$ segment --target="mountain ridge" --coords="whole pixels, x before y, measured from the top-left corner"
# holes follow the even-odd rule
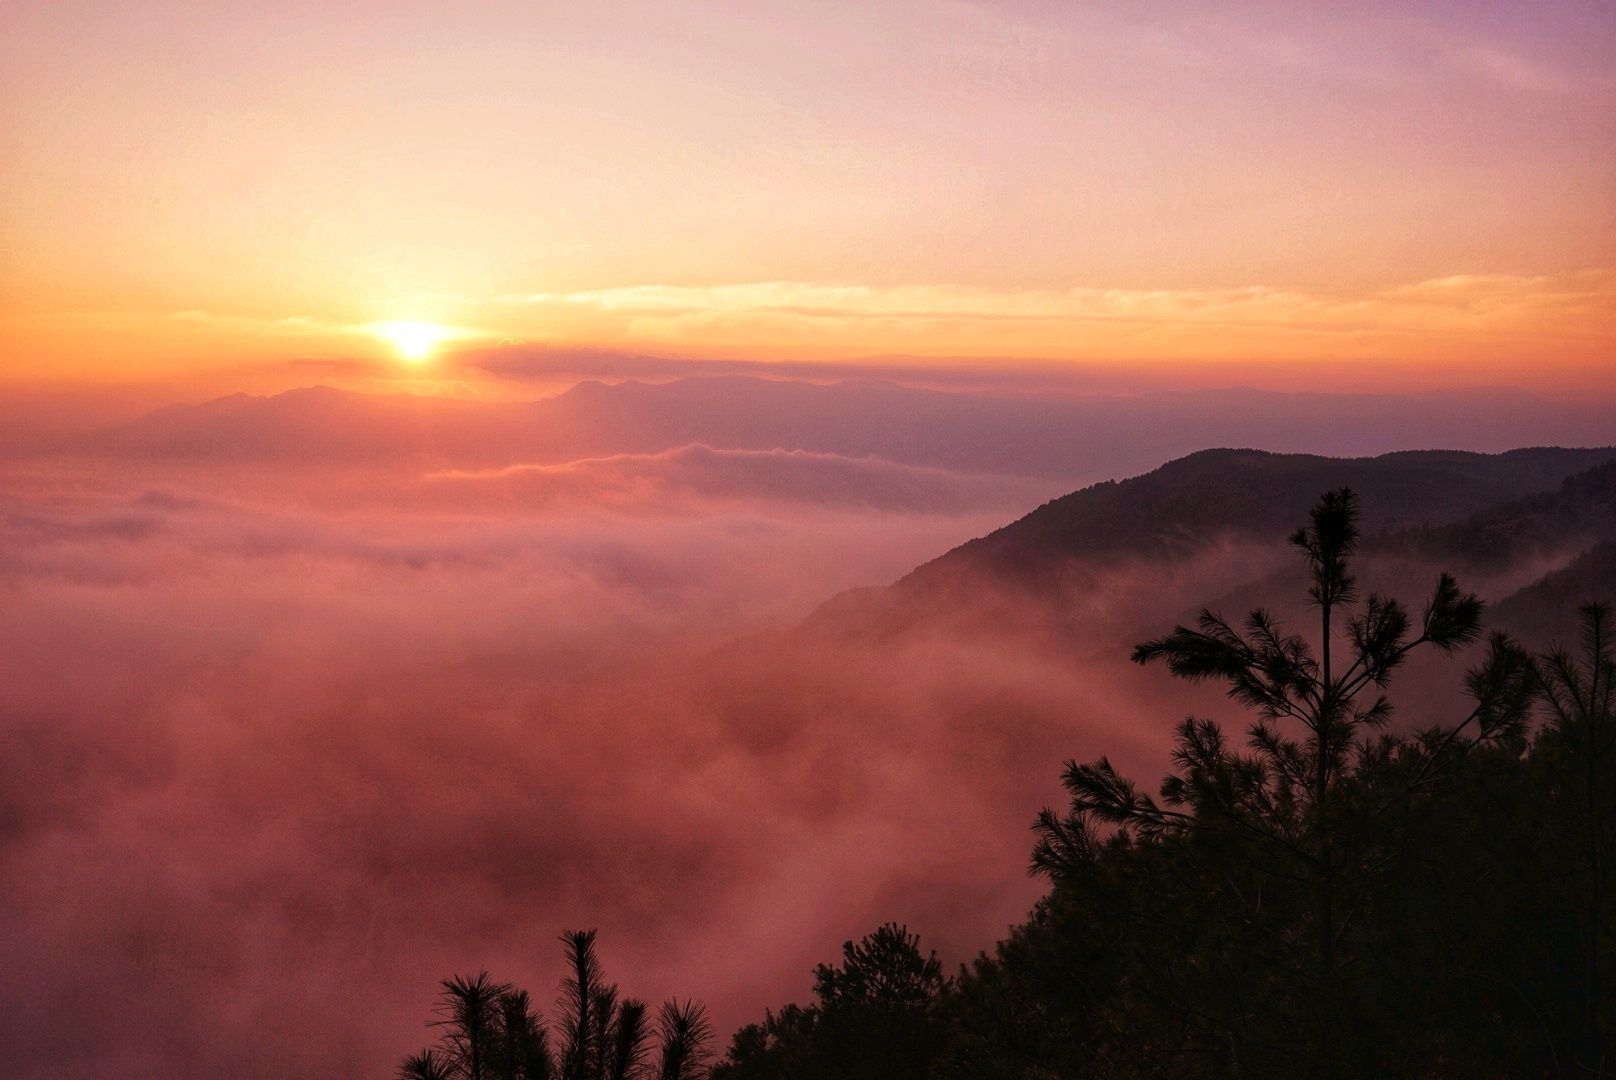
[[[804,449],[914,464],[1044,478],[1072,487],[1143,471],[1209,446],[1257,446],[1276,453],[1309,450],[1338,457],[1382,453],[1419,441],[1486,452],[1548,442],[1593,445],[1616,441],[1616,418],[1570,420],[1558,405],[1499,393],[1389,396],[1250,393],[1228,389],[1116,396],[954,392],[868,379],[820,384],[725,374],[658,383],[585,381],[551,397],[515,402],[395,394],[375,395],[317,385],[270,396],[235,395],[189,406],[170,407],[74,441],[61,449],[80,453],[237,462],[422,461],[433,465],[552,464],[608,453],[660,451],[691,443],[738,449]]]
[[[1304,454],[1282,454],[1249,448],[1211,448],[1175,459],[1139,476],[1092,485],[1053,500],[988,535],[971,540],[917,568],[899,582],[925,583],[938,572],[985,566],[1019,575],[1050,557],[1074,554],[1094,556],[1185,553],[1210,531],[1257,536],[1278,536],[1299,522],[1311,500],[1328,488],[1350,486],[1359,490],[1368,534],[1438,523],[1548,489],[1583,470],[1616,459],[1616,448],[1526,447],[1495,454],[1450,450],[1395,451],[1371,457],[1343,458]],[[1257,472],[1246,485],[1218,485],[1234,471]],[[1186,533],[1186,513],[1202,531]],[[1437,515],[1423,521],[1411,516],[1421,512]],[[1118,531],[1116,519],[1129,527]]]
[[[1350,485],[1358,491],[1365,516],[1366,548],[1471,568],[1491,550],[1494,564],[1521,553],[1535,538],[1547,549],[1550,529],[1582,522],[1577,538],[1558,538],[1579,547],[1616,535],[1616,448],[1527,447],[1493,455],[1461,451],[1399,451],[1363,458],[1287,455],[1240,448],[1213,448],[1175,459],[1139,476],[1095,484],[1049,501],[1028,514],[918,566],[891,584],[845,591],[822,604],[800,624],[811,633],[889,634],[914,628],[917,619],[988,618],[1004,592],[1047,602],[1103,584],[1106,575],[1130,561],[1174,565],[1231,540],[1276,550],[1324,490]],[[1267,570],[1255,568],[1245,587],[1262,582]]]

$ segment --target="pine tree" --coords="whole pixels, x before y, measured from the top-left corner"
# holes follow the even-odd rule
[[[1351,563],[1359,541],[1357,499],[1349,489],[1325,493],[1306,525],[1290,536],[1308,568],[1308,601],[1319,613],[1316,639],[1286,631],[1267,609],[1254,609],[1239,627],[1204,608],[1194,629],[1184,626],[1134,649],[1135,663],[1163,662],[1179,678],[1223,682],[1229,697],[1256,712],[1241,752],[1214,721],[1189,717],[1175,729],[1174,772],[1161,784],[1160,801],[1142,793],[1104,758],[1090,764],[1067,763],[1062,781],[1072,799],[1064,816],[1046,810],[1039,816],[1033,870],[1058,879],[1087,871],[1103,845],[1177,838],[1186,857],[1226,882],[1229,902],[1244,908],[1249,923],[1268,901],[1271,925],[1278,897],[1299,891],[1308,897],[1308,918],[1295,932],[1307,938],[1313,990],[1302,1007],[1321,1069],[1335,1069],[1337,1037],[1344,1026],[1341,945],[1351,938],[1360,898],[1397,846],[1386,838],[1389,825],[1468,748],[1520,735],[1534,694],[1531,658],[1506,637],[1495,635],[1465,682],[1470,701],[1466,716],[1405,741],[1385,733],[1393,708],[1383,690],[1410,655],[1423,648],[1449,655],[1480,638],[1482,604],[1443,573],[1417,620],[1398,601],[1372,594],[1361,602]]]

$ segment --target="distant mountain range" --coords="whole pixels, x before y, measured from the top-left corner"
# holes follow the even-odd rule
[[[653,384],[584,382],[555,397],[519,404],[404,395],[377,397],[318,386],[267,397],[237,395],[198,405],[174,406],[59,448],[132,457],[295,464],[394,463],[409,467],[482,467],[520,463],[556,463],[609,454],[658,452],[696,443],[723,449],[798,449],[915,465],[1046,478],[1072,485],[1141,472],[1166,459],[1213,445],[1341,455],[1373,454],[1415,445],[1489,451],[1524,445],[1616,443],[1616,417],[1572,410],[1515,392],[1489,391],[1419,395],[1293,394],[1229,390],[1100,397],[943,392],[862,379],[830,385],[726,375]]]

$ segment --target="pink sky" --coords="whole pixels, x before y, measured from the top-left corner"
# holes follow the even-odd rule
[[[0,10],[0,143],[8,167],[0,178],[0,383],[142,382],[298,358],[389,358],[377,324],[413,320],[443,327],[441,348],[495,347],[502,341],[621,349],[672,356],[839,362],[882,354],[1017,363],[1044,370],[1137,368],[1196,377],[1228,367],[1254,383],[1301,376],[1391,385],[1416,368],[1434,385],[1519,381],[1567,395],[1607,381],[1616,334],[1615,19],[1598,4],[1354,4],[717,4],[707,5],[10,3]]]

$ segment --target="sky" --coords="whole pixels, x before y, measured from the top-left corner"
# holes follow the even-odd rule
[[[367,364],[398,378],[415,341],[417,387],[433,392],[489,392],[451,360],[461,350],[604,350],[679,359],[878,366],[894,357],[941,371],[1118,372],[1183,382],[1401,388],[1512,384],[1573,398],[1607,386],[1616,335],[1616,15],[1603,0],[1455,3],[578,4],[10,2],[0,5],[0,387],[177,385],[279,389],[311,381],[309,362]]]

